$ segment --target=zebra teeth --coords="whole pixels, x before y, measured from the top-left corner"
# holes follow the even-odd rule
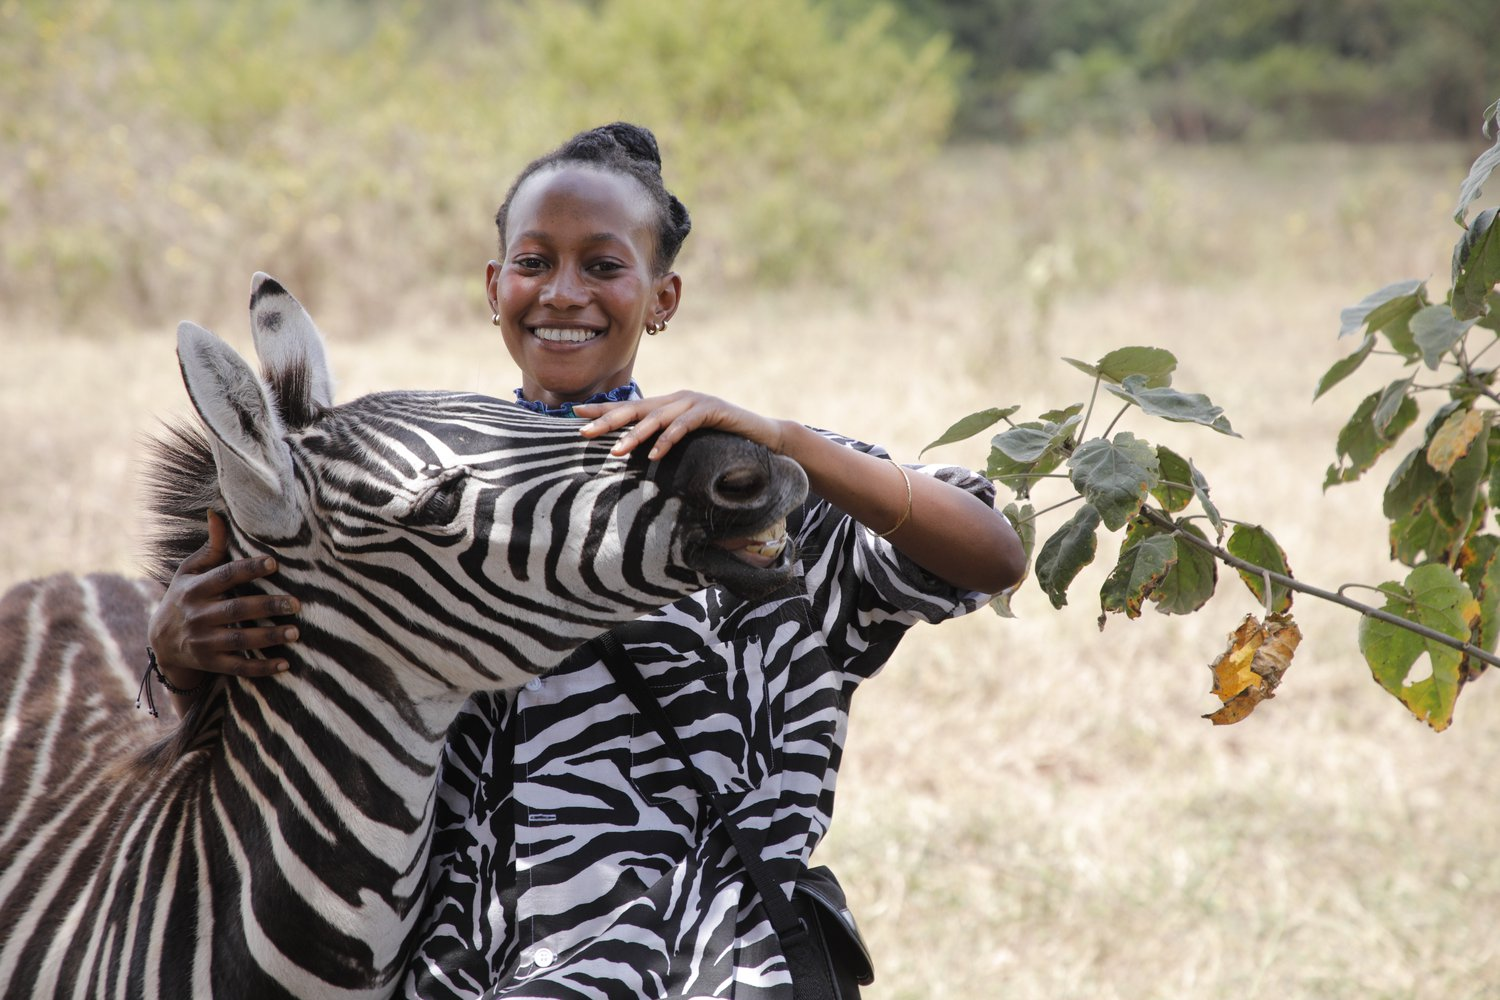
[[[585,342],[596,338],[601,335],[601,331],[581,328],[561,328],[537,327],[532,330],[533,335],[544,341],[557,343],[566,342]]]
[[[764,568],[774,563],[778,559],[790,543],[784,518],[764,529],[751,535],[733,539],[719,541],[718,545],[748,563]]]

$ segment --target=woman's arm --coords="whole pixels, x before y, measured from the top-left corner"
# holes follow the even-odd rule
[[[298,613],[297,599],[279,595],[228,596],[233,589],[275,572],[274,559],[258,558],[227,562],[227,529],[219,516],[208,514],[209,539],[180,565],[149,622],[148,639],[162,673],[173,687],[186,693],[171,693],[180,718],[192,704],[209,673],[262,676],[284,671],[288,666],[286,659],[248,659],[242,654],[297,640],[296,626],[254,626],[247,624],[260,619]]]
[[[838,444],[794,421],[766,418],[716,398],[692,391],[621,403],[575,406],[575,413],[592,421],[581,430],[589,438],[633,424],[612,451],[624,455],[659,431],[649,456],[658,459],[691,430],[707,426],[736,433],[797,461],[808,475],[810,490],[873,530],[885,534],[891,544],[927,571],[958,588],[994,594],[1018,582],[1025,570],[1025,556],[1018,536],[1005,517],[967,491],[928,476],[907,474],[893,463]]]

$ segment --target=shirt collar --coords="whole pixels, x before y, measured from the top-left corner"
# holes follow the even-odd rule
[[[636,381],[632,380],[626,384],[605,392],[597,393],[583,400],[554,405],[539,401],[530,400],[526,398],[521,388],[515,388],[516,404],[531,411],[551,416],[574,417],[573,406],[606,402],[616,402],[644,398]]]

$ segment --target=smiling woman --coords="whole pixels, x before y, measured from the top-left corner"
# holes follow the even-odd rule
[[[629,177],[593,169],[553,168],[532,175],[513,192],[500,221],[503,261],[491,261],[486,272],[489,300],[509,351],[521,371],[523,398],[555,405],[581,400],[628,383],[641,335],[649,328],[663,327],[676,311],[682,283],[677,273],[656,270],[653,210],[638,182]],[[507,239],[506,226],[514,226],[514,236]]]
[[[694,429],[728,430],[802,466],[810,500],[786,518],[747,523],[716,543],[684,538],[729,579],[751,567],[790,566],[793,581],[759,600],[745,600],[713,587],[611,632],[666,715],[665,729],[635,711],[608,654],[591,644],[517,693],[473,698],[448,735],[429,871],[430,897],[403,987],[407,997],[549,997],[603,991],[610,997],[790,998],[808,987],[781,936],[789,900],[770,896],[800,879],[829,824],[853,690],[885,663],[911,625],[964,615],[1019,578],[1024,560],[1015,531],[993,508],[993,489],[982,476],[956,467],[896,467],[881,449],[688,390],[646,398],[631,378],[642,336],[663,329],[680,302],[682,281],[670,268],[691,224],[687,209],[663,187],[655,139],[643,128],[617,123],[581,134],[523,170],[496,216],[500,254],[485,270],[493,318],[522,373],[518,404],[565,419],[585,438],[618,433],[610,454],[623,457],[642,447],[659,470],[690,479],[699,473],[679,445]],[[172,688],[192,692],[206,670],[242,674],[285,662],[239,655],[295,640],[284,626],[224,627],[281,613],[274,607],[226,599],[228,590],[264,575],[265,568],[245,560],[221,565],[223,550],[211,543],[183,563],[151,627],[152,641]],[[721,503],[753,494],[762,470],[744,468],[709,484]],[[585,561],[562,570],[588,580],[595,570]]]

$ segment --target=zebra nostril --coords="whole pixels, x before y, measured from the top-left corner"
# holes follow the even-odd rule
[[[759,500],[769,485],[769,475],[765,469],[755,466],[743,465],[725,471],[714,481],[713,498],[716,502],[733,505],[741,505],[755,502]]]

